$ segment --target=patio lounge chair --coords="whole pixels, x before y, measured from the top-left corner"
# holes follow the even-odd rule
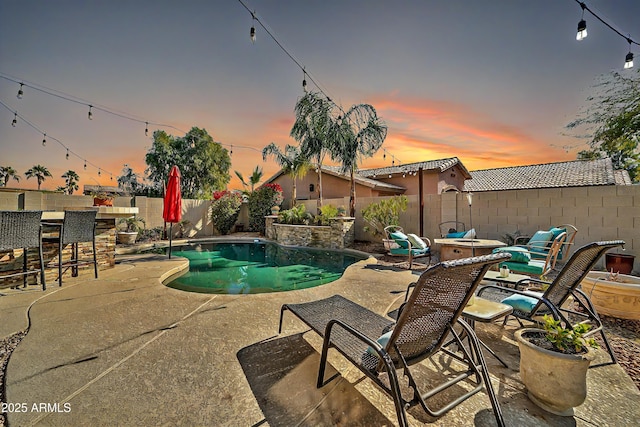
[[[387,238],[385,244],[388,254],[392,256],[397,256],[408,257],[409,267],[412,268],[413,259],[419,257],[428,256],[428,266],[431,262],[431,240],[425,237],[420,237],[414,234],[405,234],[403,229],[399,226],[391,225],[393,226],[386,226],[384,230]]]
[[[552,282],[547,282],[531,278],[520,281],[515,290],[495,285],[488,285],[478,290],[478,296],[512,305],[514,309],[512,315],[516,317],[522,326],[520,319],[536,322],[545,314],[551,313],[556,319],[562,320],[566,325],[589,322],[594,327],[585,335],[589,336],[599,332],[613,363],[616,363],[615,356],[604,333],[602,322],[587,295],[578,288],[581,282],[605,252],[613,248],[624,245],[624,241],[614,241],[596,242],[588,244],[576,250]],[[543,292],[532,292],[526,288],[533,286],[547,287]],[[580,307],[580,311],[573,310],[568,302],[570,296],[574,298],[574,303]]]
[[[544,253],[531,250],[518,246],[501,247],[493,250],[494,253],[501,252],[506,252],[511,254],[512,258],[508,261],[500,263],[499,268],[506,266],[510,270],[515,272],[533,276],[544,277],[555,268],[559,252],[567,236],[566,232],[562,232],[556,236],[547,252],[542,259],[536,258],[536,255],[540,256]]]
[[[509,254],[491,254],[483,256],[442,262],[427,269],[420,277],[408,302],[401,307],[397,323],[338,295],[324,299],[300,304],[284,304],[281,309],[279,334],[281,332],[284,312],[288,309],[324,339],[317,383],[318,389],[325,385],[324,375],[329,347],[335,348],[393,398],[399,425],[407,426],[405,408],[420,403],[425,412],[434,417],[440,416],[485,387],[490,399],[498,425],[503,426],[504,422],[499,404],[492,387],[482,351],[474,331],[460,316],[484,274],[491,265],[508,258]],[[433,386],[429,391],[421,392],[410,367],[427,358],[433,356],[442,351],[459,361],[464,368],[453,377],[451,372],[442,373],[448,378],[440,384],[428,384]],[[456,396],[447,395],[452,400],[433,410],[427,401],[432,397],[464,380],[472,389],[453,388]],[[409,387],[413,389],[413,396],[410,401],[401,395],[396,369],[401,369],[408,378]],[[462,336],[453,328],[457,323],[462,329],[472,351],[464,345]],[[454,353],[445,346],[452,340],[457,343],[458,353]]]

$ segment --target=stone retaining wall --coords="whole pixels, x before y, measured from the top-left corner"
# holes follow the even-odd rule
[[[330,226],[314,226],[298,225],[278,224],[276,215],[265,216],[266,224],[265,234],[267,238],[278,242],[283,245],[313,247],[331,249],[341,249],[352,246],[355,238],[355,228],[354,226],[355,218],[347,217],[330,218]]]

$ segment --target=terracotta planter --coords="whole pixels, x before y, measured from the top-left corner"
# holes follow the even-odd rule
[[[109,199],[95,198],[94,196],[93,202],[93,206],[113,206],[113,199]]]
[[[607,272],[597,272],[591,271],[583,280],[581,284],[582,290],[589,296],[591,301],[598,313],[624,319],[640,320],[640,277],[621,274],[614,276],[616,280],[612,280],[611,274]]]
[[[606,253],[605,256],[605,265],[608,272],[619,273],[629,275],[633,270],[633,266],[635,258],[634,255],[614,253]]]
[[[573,408],[580,405],[585,401],[587,393],[586,375],[590,362],[595,358],[595,352],[587,346],[587,352],[580,354],[563,354],[538,347],[526,339],[527,335],[537,332],[545,332],[540,329],[527,328],[516,331],[515,335],[520,351],[520,374],[522,381],[527,388],[528,396],[536,405],[549,412],[562,416],[571,416],[575,413]]]

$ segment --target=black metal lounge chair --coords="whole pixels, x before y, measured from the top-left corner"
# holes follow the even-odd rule
[[[338,295],[321,300],[298,304],[284,304],[281,309],[279,333],[281,332],[284,312],[289,310],[324,338],[317,384],[318,389],[325,384],[324,375],[329,347],[335,348],[393,398],[399,425],[408,426],[405,408],[419,403],[428,414],[435,417],[440,416],[485,387],[489,396],[498,425],[504,425],[501,409],[491,384],[485,361],[477,338],[472,328],[459,317],[487,269],[492,265],[508,258],[509,254],[492,254],[486,256],[447,261],[434,265],[422,273],[408,302],[401,307],[397,323]],[[464,368],[453,378],[449,378],[426,392],[421,392],[410,370],[411,366],[441,351],[458,360]],[[427,400],[463,380],[471,384],[471,390],[463,390],[449,402],[433,410]],[[400,391],[396,369],[402,369],[414,393],[411,400],[404,399]],[[377,342],[385,332],[389,339],[385,345]],[[446,346],[453,341],[457,344],[457,352],[453,352]],[[456,332],[454,325],[462,326],[463,334]],[[463,343],[463,339],[469,343],[470,351]],[[383,377],[385,372],[388,379],[388,385]]]
[[[566,325],[589,322],[594,327],[585,335],[589,336],[596,333],[600,333],[612,361],[606,364],[617,363],[615,356],[605,335],[601,320],[587,295],[578,288],[581,282],[606,251],[625,244],[622,240],[590,243],[576,250],[551,283],[532,278],[519,281],[516,290],[495,285],[490,285],[480,288],[477,296],[506,303],[514,307],[512,314],[522,326],[520,319],[536,322],[545,314],[552,314],[555,318],[563,321]],[[570,305],[564,306],[571,295],[581,311],[573,310]],[[536,293],[526,289],[533,285],[547,289],[542,292]]]
[[[9,278],[17,276],[23,276],[23,285],[26,286],[27,282],[27,275],[40,273],[41,282],[43,290],[46,290],[42,245],[42,236],[41,221],[42,211],[0,211],[0,251],[4,251],[16,249],[23,249],[23,265],[22,272],[9,274],[1,274],[0,278]],[[38,248],[39,256],[39,269],[29,269],[27,260],[28,256],[28,248],[34,248]]]
[[[97,258],[95,237],[96,227],[95,221],[97,212],[96,210],[82,211],[77,211],[69,210],[64,212],[64,218],[62,223],[43,223],[43,225],[58,227],[59,229],[57,236],[43,238],[43,242],[54,243],[58,243],[58,262],[53,266],[58,268],[58,278],[59,286],[62,286],[63,269],[72,268],[72,276],[77,276],[77,267],[81,265],[93,264],[95,278],[98,278]],[[93,260],[83,260],[79,258],[78,242],[92,242]],[[70,259],[63,262],[63,255],[64,245],[72,245]]]

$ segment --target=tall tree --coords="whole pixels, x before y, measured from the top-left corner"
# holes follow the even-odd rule
[[[332,159],[341,163],[341,172],[350,174],[350,216],[355,216],[356,191],[355,176],[359,161],[366,157],[372,157],[383,144],[387,134],[387,126],[378,118],[375,108],[368,104],[358,104],[351,107],[337,124],[335,128],[337,133],[331,151]]]
[[[62,187],[66,194],[71,195],[77,190],[79,189],[78,183],[80,179],[79,175],[73,170],[69,170],[64,173],[61,177],[65,179],[65,187]]]
[[[253,192],[255,187],[260,181],[262,179],[263,173],[262,169],[260,166],[256,165],[255,169],[253,170],[252,174],[249,178],[250,188],[251,186],[251,192]]]
[[[263,148],[262,154],[265,161],[270,156],[272,156],[276,162],[282,169],[284,173],[291,177],[292,181],[292,205],[295,206],[297,202],[297,189],[296,182],[298,178],[304,177],[312,165],[309,160],[297,146],[286,145],[283,153],[273,142]]]
[[[318,193],[317,206],[319,210],[322,205],[322,165],[325,158],[334,143],[334,132],[335,120],[332,114],[333,104],[330,100],[315,92],[309,92],[299,99],[295,107],[295,121],[290,133],[293,138],[300,143],[300,148],[304,156],[310,159],[315,159],[318,178],[318,182],[317,189]]]
[[[7,187],[8,183],[10,179],[13,179],[18,182],[20,181],[20,176],[16,170],[13,167],[9,166],[1,166],[0,169],[0,182],[2,182],[4,187]]]
[[[569,129],[580,130],[585,133],[582,137],[589,138],[590,149],[578,152],[578,159],[592,159],[610,157],[615,168],[627,170],[633,181],[637,183],[640,179],[640,155],[638,148],[640,141],[640,70],[626,70],[622,72],[616,71],[607,76],[602,76],[593,89],[595,94],[587,98],[588,104],[579,114],[577,119],[567,125]]]
[[[38,185],[38,190],[42,189],[41,188],[41,184],[45,181],[47,177],[52,177],[52,176],[48,169],[41,165],[36,165],[31,168],[25,172],[25,175],[28,179],[36,177]]]
[[[145,158],[147,166],[146,173],[151,182],[161,185],[166,181],[171,167],[176,164],[181,170],[181,190],[184,198],[210,198],[214,190],[223,190],[230,180],[229,171],[231,163],[228,151],[218,143],[203,129],[194,127],[183,137],[175,137],[159,130],[154,132],[154,141]]]

